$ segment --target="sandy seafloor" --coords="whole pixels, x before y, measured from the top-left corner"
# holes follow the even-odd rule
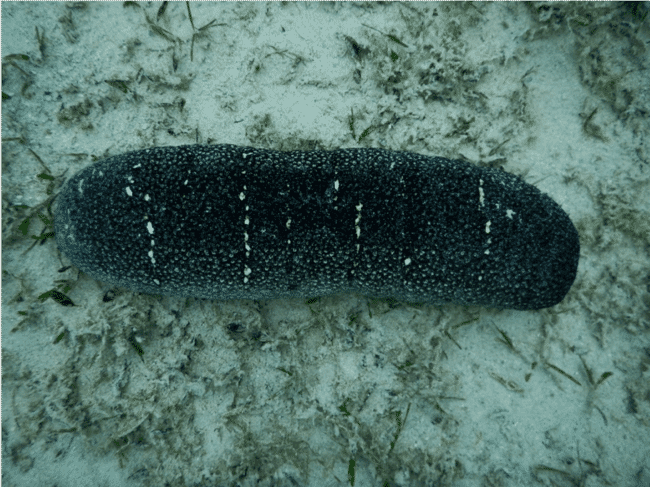
[[[194,31],[184,3],[162,3],[2,3],[2,478],[3,486],[485,486],[650,486],[650,83],[649,4],[235,3],[191,3]],[[555,199],[573,219],[582,240],[577,281],[563,302],[553,308],[529,312],[394,302],[353,295],[270,301],[206,301],[141,295],[102,284],[79,272],[56,248],[49,205],[63,180],[102,157],[147,147],[196,143],[232,143],[280,150],[379,147],[462,159],[516,173]]]

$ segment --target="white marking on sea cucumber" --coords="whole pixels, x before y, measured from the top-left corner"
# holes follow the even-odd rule
[[[245,256],[248,258],[250,255],[251,248],[247,243],[249,238],[248,234],[245,230],[244,235],[244,246],[246,251]],[[243,191],[239,193],[239,198],[242,202],[246,198],[245,191],[247,190],[247,186],[243,184]],[[249,217],[246,213],[244,216],[244,224],[249,226],[250,221]],[[249,212],[249,205],[245,205],[245,212]],[[241,172],[245,174],[245,171]],[[247,282],[247,279],[244,280]]]
[[[151,200],[150,196],[147,193],[144,198],[147,202]]]
[[[359,203],[355,208],[358,212],[357,216],[355,220],[355,226],[357,240],[360,236],[361,230],[359,225],[361,218],[361,210],[363,206],[363,205],[360,201]],[[357,247],[357,253],[359,249]]]
[[[406,258],[404,262],[404,265],[408,266],[412,262],[410,258]]]
[[[339,188],[339,182],[337,179],[334,183],[334,188],[337,192]]]
[[[142,166],[139,162],[138,164],[132,167],[133,168],[138,168]]]
[[[248,242],[249,237],[247,232],[244,232],[244,237],[246,253],[246,257],[247,257],[251,254],[250,253],[251,248],[247,242]]]
[[[156,264],[155,263],[154,253],[153,250],[150,250],[147,255],[150,257],[151,261],[152,264]]]
[[[506,216],[511,219],[513,218],[513,216],[516,212],[512,210],[508,209],[506,211]]]
[[[490,232],[491,221],[487,221],[485,228],[485,233],[489,234]]]
[[[184,183],[184,185],[187,185],[189,181],[190,180],[185,180]]]
[[[160,281],[157,279],[155,279],[153,280],[155,284],[160,285]]]
[[[130,187],[127,186],[125,189],[126,192],[128,196],[133,196],[133,194],[130,188]]]
[[[482,187],[483,181],[482,179],[479,179],[479,204],[482,206],[484,206],[484,191]]]
[[[291,219],[292,218],[288,218],[287,222],[286,223],[286,228],[289,229],[290,229]]]
[[[249,156],[254,154],[252,153],[243,153],[242,156],[243,159],[245,159]]]
[[[486,249],[484,253],[485,255],[489,255],[490,254],[490,250],[488,249]]]
[[[83,194],[83,184],[85,180],[83,179],[81,179],[78,184],[78,191],[82,196]]]
[[[154,233],[154,229],[152,224],[150,220],[148,223],[147,221],[147,229],[150,235]]]
[[[248,283],[248,277],[245,277],[249,275],[250,275],[252,271],[251,270],[248,266],[246,266],[243,273],[244,273],[244,283]]]

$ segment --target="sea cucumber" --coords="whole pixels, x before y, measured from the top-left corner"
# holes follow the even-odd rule
[[[550,307],[562,301],[576,278],[580,249],[578,233],[570,218],[555,201],[518,177],[498,169],[479,167],[466,162],[405,152],[369,148],[285,152],[230,145],[191,145],[151,148],[106,158],[77,173],[64,184],[57,198],[55,210],[56,241],[60,250],[81,270],[99,281],[144,293],[212,299],[260,299],[356,293],[374,297],[390,297],[409,302],[446,303],[526,310]]]

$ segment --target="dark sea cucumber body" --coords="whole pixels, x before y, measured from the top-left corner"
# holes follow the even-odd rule
[[[283,152],[230,145],[155,147],[111,157],[90,166],[67,181],[57,199],[55,218],[56,240],[61,252],[83,271],[101,281],[144,293],[217,299],[304,297],[350,293],[420,302],[471,304],[500,308],[537,309],[555,305],[563,299],[576,277],[580,249],[578,234],[567,214],[549,197],[517,177],[506,172],[437,157],[378,149],[352,149]]]

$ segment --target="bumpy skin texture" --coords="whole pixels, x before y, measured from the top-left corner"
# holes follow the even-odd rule
[[[552,199],[512,174],[443,158],[377,149],[282,152],[229,145],[152,148],[107,158],[74,175],[62,188],[56,204],[55,224],[57,245],[73,264],[98,280],[144,293],[219,299],[301,297],[351,293],[421,302],[470,304],[513,309],[538,309],[555,305],[563,299],[575,279],[579,257],[579,235],[566,213]]]

